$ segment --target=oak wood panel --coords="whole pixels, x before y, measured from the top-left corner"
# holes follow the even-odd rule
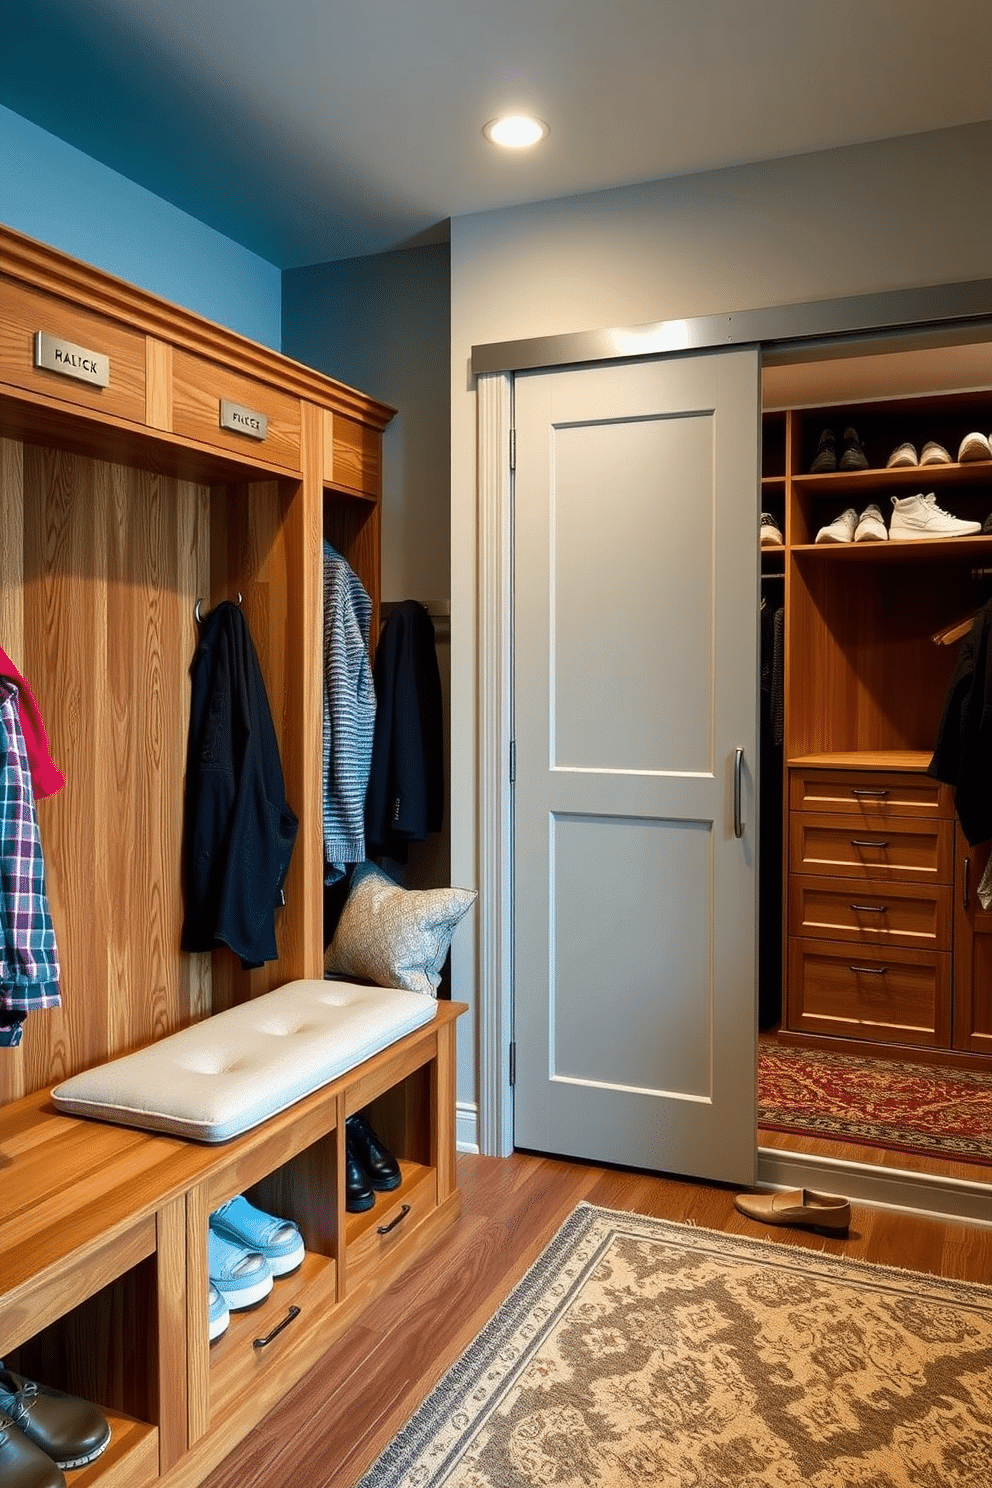
[[[336,1263],[329,1258],[311,1253],[297,1272],[275,1279],[271,1293],[257,1306],[233,1314],[228,1330],[210,1346],[210,1423],[212,1431],[242,1413],[246,1399],[250,1400],[254,1411],[274,1405],[285,1392],[288,1373],[302,1373],[327,1347],[323,1336],[336,1299]],[[293,1305],[301,1310],[265,1347],[256,1347],[253,1340],[267,1337],[282,1323]]]
[[[792,936],[815,937],[880,946],[890,944],[933,950],[950,950],[952,937],[952,891],[950,886],[919,887],[896,882],[874,881],[867,892],[837,883],[837,879],[790,875],[788,933]]]
[[[381,493],[381,444],[374,431],[359,421],[335,412],[332,416],[332,465],[331,484],[378,498]]]
[[[173,349],[170,344],[147,336],[145,345],[146,355],[146,407],[145,422],[151,427],[171,433],[173,428]]]
[[[63,402],[141,423],[145,420],[145,337],[119,323],[0,276],[0,382],[40,393]],[[39,330],[110,357],[109,385],[103,388],[34,366],[34,336]]]
[[[67,775],[65,790],[37,804],[47,883],[62,968],[62,1008],[29,1016],[23,1046],[0,1069],[0,1089],[6,1100],[172,1031],[204,1010],[203,966],[179,958],[181,816],[196,578],[205,554],[204,491],[190,483],[35,446],[24,447],[22,496],[4,500],[7,517],[21,504],[22,525],[5,524],[5,544],[20,551],[21,667],[37,696],[55,759]]]
[[[949,821],[890,817],[877,825],[839,814],[791,813],[790,818],[790,867],[793,872],[867,880],[884,880],[937,884],[951,882],[953,856],[953,827]]]
[[[180,1195],[163,1206],[156,1217],[157,1292],[153,1335],[158,1334],[154,1374],[156,1389],[156,1417],[159,1427],[160,1466],[164,1470],[180,1457],[188,1445],[188,1418],[186,1335],[186,1195]]]
[[[495,1311],[576,1204],[582,1201],[771,1240],[780,1245],[830,1251],[880,1265],[914,1266],[934,1274],[986,1282],[992,1271],[992,1230],[853,1205],[853,1224],[847,1241],[820,1238],[803,1231],[758,1227],[733,1210],[733,1189],[516,1153],[508,1160],[460,1155],[457,1168],[463,1199],[462,1218],[349,1329],[329,1356],[211,1473],[204,1488],[280,1488],[289,1483],[309,1483],[315,1488],[351,1488]]]
[[[277,385],[383,430],[396,410],[313,369],[163,299],[0,224],[0,259],[9,278],[171,343],[196,356]]]
[[[822,941],[792,939],[789,952],[788,1023],[790,1031],[822,1034],[913,1046],[950,1045],[950,956],[946,953],[903,949],[898,947],[848,946]]]
[[[841,812],[849,815],[858,814],[868,820],[878,820],[888,815],[954,818],[951,789],[936,780],[921,773],[833,769],[832,770],[790,769],[790,809],[796,811],[823,812]]]
[[[300,399],[277,388],[244,376],[226,367],[212,365],[177,348],[173,353],[172,411],[174,432],[240,454],[248,447],[255,450],[261,458],[295,472],[300,470]],[[219,426],[220,402],[223,398],[267,415],[267,432],[264,440],[257,440]]]
[[[434,1169],[404,1162],[401,1166],[402,1182],[398,1189],[377,1195],[374,1208],[360,1215],[349,1215],[347,1222],[347,1292],[350,1296],[358,1288],[381,1275],[384,1267],[403,1254],[411,1237],[438,1206],[437,1175]]]

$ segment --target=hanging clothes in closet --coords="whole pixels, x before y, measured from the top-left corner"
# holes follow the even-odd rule
[[[60,964],[45,882],[45,870],[36,810],[36,796],[53,795],[65,782],[50,755],[44,725],[29,687],[4,652],[0,651],[0,1047],[16,1047],[22,1040],[24,1019],[30,1011],[59,1006]]]
[[[326,884],[330,885],[345,877],[348,866],[363,861],[366,855],[364,807],[371,763],[376,701],[369,651],[372,602],[356,573],[326,539],[323,546],[324,651],[323,658],[323,825]]]
[[[444,807],[443,725],[442,694],[433,623],[424,606],[415,601],[403,601],[388,616],[377,649],[374,676],[378,706],[366,809],[366,834],[370,851],[406,863],[409,845],[442,828]]]
[[[278,958],[274,920],[298,830],[298,820],[286,801],[281,761],[262,673],[246,621],[238,605],[223,601],[201,621],[201,636],[190,669],[192,687],[184,810],[184,879],[185,915],[180,944],[185,951],[208,951],[221,942],[237,953],[245,970]]]

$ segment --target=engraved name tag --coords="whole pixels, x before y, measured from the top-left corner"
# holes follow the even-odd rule
[[[62,375],[72,377],[98,387],[107,387],[110,381],[110,361],[107,355],[79,346],[51,334],[40,331],[35,333],[34,352],[34,366]]]
[[[220,402],[220,427],[249,436],[260,441],[266,439],[267,435],[268,418],[265,414],[237,404],[223,398]]]

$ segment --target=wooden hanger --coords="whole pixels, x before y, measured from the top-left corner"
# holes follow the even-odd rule
[[[975,618],[974,613],[966,618],[944,628],[933,635],[932,639],[935,644],[946,646],[952,644],[968,633],[972,626]]]

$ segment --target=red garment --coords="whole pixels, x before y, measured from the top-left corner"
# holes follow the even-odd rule
[[[63,788],[66,779],[52,758],[43,719],[29,686],[6,653],[0,647],[0,674],[16,684],[18,691],[18,711],[27,752],[35,798],[39,799],[53,795]]]

